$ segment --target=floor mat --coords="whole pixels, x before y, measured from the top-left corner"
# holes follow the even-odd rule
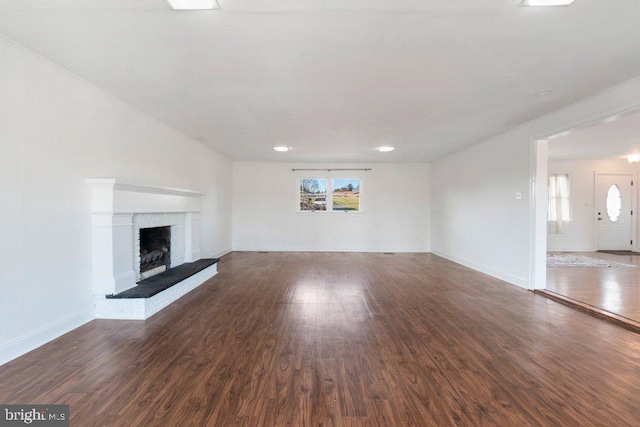
[[[618,268],[636,268],[635,265],[589,257],[588,256],[573,254],[547,254],[547,267],[595,267]]]

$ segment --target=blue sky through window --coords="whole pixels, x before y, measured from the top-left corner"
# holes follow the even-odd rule
[[[300,180],[300,184],[301,192],[306,193],[318,194],[327,192],[328,183],[327,179],[323,178],[304,178]]]
[[[334,179],[333,182],[333,190],[335,191],[344,188],[348,188],[350,183],[354,191],[359,189],[360,181],[361,180],[357,178],[355,179],[343,178],[345,179]]]

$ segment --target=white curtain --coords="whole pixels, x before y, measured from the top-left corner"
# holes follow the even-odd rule
[[[569,176],[560,174],[559,175],[549,175],[549,197],[548,220],[548,230],[549,234],[558,234],[566,232],[566,224],[570,219]]]

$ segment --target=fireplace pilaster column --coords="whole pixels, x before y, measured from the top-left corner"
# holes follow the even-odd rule
[[[192,262],[201,258],[200,249],[200,216],[199,212],[188,212],[186,219],[186,243],[185,262]]]
[[[92,244],[93,284],[94,294],[109,294],[121,292],[134,286],[136,277],[131,260],[133,256],[133,248],[131,244],[133,233],[133,214],[123,213],[94,213],[92,215],[93,238]]]

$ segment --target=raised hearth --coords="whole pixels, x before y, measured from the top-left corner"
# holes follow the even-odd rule
[[[192,263],[187,263],[140,282],[140,285],[118,294],[103,296],[99,295],[95,296],[96,308],[96,317],[103,319],[120,319],[143,320],[148,318],[214,276],[217,272],[217,259],[202,259]]]
[[[175,285],[209,267],[217,263],[219,261],[218,257],[213,259],[201,259],[192,263],[185,263],[179,266],[139,282],[137,286],[117,294],[105,296],[108,299],[139,298],[149,298]]]

